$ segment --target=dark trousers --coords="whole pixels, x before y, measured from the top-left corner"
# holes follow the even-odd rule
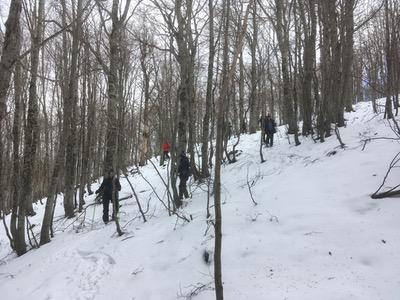
[[[103,198],[103,222],[108,222],[109,220],[109,207],[110,201],[113,206],[112,199],[107,198]],[[113,210],[113,214],[112,219],[114,219],[117,212],[118,214],[119,206],[118,200],[116,200],[116,214],[114,211],[114,207]]]
[[[186,183],[188,179],[188,177],[184,176],[180,176],[179,191],[179,198],[182,199],[183,199],[183,196],[185,196],[185,199],[189,198],[189,195],[187,190]]]
[[[273,139],[274,133],[267,133],[266,144],[268,147],[268,144],[271,148],[273,145]]]
[[[163,160],[168,159],[170,159],[169,152],[167,151],[163,151]]]

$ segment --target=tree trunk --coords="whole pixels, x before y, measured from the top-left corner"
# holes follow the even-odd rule
[[[287,22],[285,14],[285,9],[284,0],[275,0],[276,10],[276,32],[278,41],[278,45],[281,53],[281,65],[283,84],[283,102],[285,114],[285,119],[289,126],[288,130],[288,134],[295,134],[295,139],[296,145],[300,144],[297,137],[298,132],[297,123],[297,115],[296,117],[291,91],[291,84],[289,66],[290,57],[289,40],[289,34],[287,26]]]
[[[225,0],[223,5],[224,13],[224,29],[223,64],[223,68],[226,72],[222,74],[222,84],[218,101],[217,130],[216,148],[215,169],[215,181],[214,186],[215,190],[214,199],[215,223],[214,227],[215,231],[214,265],[214,276],[216,295],[217,300],[223,300],[222,264],[221,262],[222,240],[222,225],[221,202],[221,164],[223,152],[223,144],[224,113],[226,108],[225,103],[225,98],[227,97],[230,84],[234,74],[235,68],[239,55],[242,51],[244,37],[247,30],[247,24],[249,12],[251,8],[251,4],[248,4],[243,22],[242,30],[239,34],[237,45],[236,45],[230,68],[228,68],[228,47],[229,17],[229,12],[230,0]]]
[[[5,35],[3,44],[3,48],[1,53],[0,70],[0,133],[1,131],[1,126],[2,122],[5,117],[7,109],[6,103],[6,99],[11,77],[13,67],[19,55],[21,44],[20,40],[21,38],[20,22],[20,18],[22,7],[22,0],[11,0],[10,6],[9,13],[5,26]]]
[[[66,125],[66,137],[66,152],[65,175],[65,182],[64,204],[65,216],[71,219],[74,215],[74,194],[76,178],[77,162],[76,143],[77,145],[76,134],[76,120],[78,97],[78,67],[79,47],[81,35],[81,24],[82,4],[82,0],[78,0],[76,11],[76,18],[73,23],[72,44],[71,58],[68,89],[66,102],[65,103],[68,107],[68,112],[64,117]]]
[[[386,73],[386,95],[385,112],[385,116],[388,120],[393,118],[392,103],[391,99],[392,95],[392,72],[391,43],[390,33],[389,14],[389,7],[388,0],[385,0],[385,50],[387,70]]]
[[[246,126],[246,122],[244,106],[244,68],[243,55],[243,51],[240,55],[239,62],[239,108],[240,128],[240,132],[244,134],[247,130]]]
[[[117,138],[117,118],[118,86],[118,69],[120,66],[118,65],[119,57],[119,37],[122,24],[118,17],[119,11],[119,0],[113,0],[111,16],[112,22],[112,28],[109,37],[109,68],[107,76],[108,78],[108,91],[107,114],[107,129],[105,146],[105,156],[103,168],[103,172],[114,169],[116,163],[115,159],[117,146],[116,144]]]
[[[208,159],[209,155],[208,150],[208,143],[210,132],[210,126],[209,126],[211,115],[212,101],[213,79],[213,73],[215,52],[214,37],[214,17],[213,0],[208,0],[209,16],[209,53],[208,62],[207,85],[206,97],[205,110],[205,114],[203,120],[202,146],[201,148],[202,158],[202,177],[206,177],[210,176],[209,170]]]
[[[22,255],[26,252],[25,233],[25,209],[28,215],[34,214],[32,206],[32,183],[35,159],[37,147],[38,135],[38,116],[37,83],[40,45],[42,38],[42,27],[44,8],[44,0],[39,0],[39,4],[37,10],[37,16],[35,12],[36,23],[36,27],[32,33],[32,43],[31,64],[31,77],[29,85],[28,115],[27,120],[27,125],[25,130],[24,151],[24,159],[22,173],[22,185],[18,216],[18,234],[19,238],[15,248],[18,255]]]
[[[344,101],[346,113],[353,111],[353,83],[352,74],[354,74],[353,70],[354,52],[354,18],[355,0],[347,0],[344,4],[344,19],[342,22],[344,29],[344,33],[345,37],[342,43],[342,80],[343,84],[342,91],[342,96],[341,96]],[[344,122],[338,124],[339,126],[344,125]]]
[[[140,143],[140,151],[139,166],[143,166],[147,163],[149,149],[148,148],[150,137],[149,111],[150,91],[150,81],[149,72],[147,66],[147,58],[150,53],[150,49],[148,45],[144,43],[141,43],[140,48],[140,56],[141,54],[140,61],[141,68],[143,75],[144,102],[143,115],[143,128],[142,137]],[[144,35],[145,40],[147,40],[147,32],[145,32]]]
[[[315,49],[316,39],[316,25],[315,0],[309,0],[309,7],[310,23],[307,23],[304,8],[303,1],[298,1],[299,5],[300,13],[303,25],[305,37],[304,45],[303,58],[303,65],[304,73],[302,85],[302,93],[303,115],[303,120],[302,135],[308,135],[313,133],[312,123],[313,105],[312,88],[313,70],[315,63],[315,57],[316,53]]]
[[[336,122],[340,123],[343,119],[344,102],[340,98],[340,84],[341,80],[340,71],[340,46],[337,34],[337,22],[336,1],[319,1],[318,11],[321,22],[321,79],[321,100],[318,115],[318,131],[321,142],[323,142],[325,138],[331,136],[331,126],[332,122]]]
[[[21,107],[23,87],[21,70],[22,66],[20,61],[16,62],[14,77],[14,84],[15,96],[14,100],[15,106],[14,112],[13,131],[13,176],[12,181],[13,185],[12,198],[12,212],[10,224],[10,229],[14,242],[12,247],[15,251],[15,244],[18,244],[19,236],[18,237],[17,224],[18,212],[20,192],[20,175],[20,157],[19,153],[20,149],[20,141],[21,111]]]
[[[50,242],[50,236],[53,218],[55,203],[57,195],[57,188],[61,171],[64,165],[65,153],[65,139],[60,132],[60,137],[58,149],[54,164],[50,182],[49,189],[47,195],[47,199],[42,223],[40,239],[40,244],[43,245]]]
[[[259,80],[257,72],[257,65],[256,52],[258,40],[258,35],[257,12],[257,0],[253,0],[252,7],[252,24],[253,30],[252,39],[250,44],[251,56],[251,88],[250,99],[249,108],[250,106],[249,113],[249,134],[255,133],[258,127],[258,106],[258,82]]]
[[[90,161],[89,158],[89,146],[87,142],[89,127],[93,125],[87,121],[89,112],[88,114],[89,107],[88,102],[90,101],[91,93],[91,86],[89,81],[91,78],[89,74],[90,70],[90,63],[89,50],[87,46],[84,49],[84,55],[83,84],[82,98],[81,109],[81,118],[80,141],[81,157],[80,162],[81,168],[80,172],[79,185],[79,212],[81,212],[85,203],[84,198],[85,190],[85,186],[88,181],[89,173],[88,169]]]

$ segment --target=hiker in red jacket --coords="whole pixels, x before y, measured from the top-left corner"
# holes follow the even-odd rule
[[[168,141],[165,141],[162,146],[163,150],[163,160],[167,159],[166,158],[170,159],[169,153],[170,149],[170,143],[169,145]]]

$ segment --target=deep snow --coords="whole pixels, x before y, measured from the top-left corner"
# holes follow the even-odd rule
[[[340,131],[347,149],[341,150],[335,136],[328,138],[325,143],[315,143],[311,138],[301,138],[301,146],[289,145],[282,127],[276,136],[274,148],[263,148],[265,163],[260,164],[259,151],[259,134],[242,136],[238,149],[242,151],[236,163],[224,166],[222,171],[223,255],[223,275],[225,300],[300,299],[378,299],[393,300],[400,299],[400,200],[395,198],[374,200],[369,197],[379,186],[393,157],[400,151],[399,141],[375,140],[367,144],[364,151],[362,139],[369,137],[394,137],[387,121],[372,114],[370,104],[362,103],[356,106],[356,112],[347,114],[348,126]],[[199,300],[214,299],[213,283],[213,266],[203,263],[202,256],[205,249],[213,250],[213,228],[208,228],[206,221],[206,185],[191,185],[192,198],[185,205],[183,212],[186,216],[192,215],[193,221],[186,223],[167,213],[144,180],[137,174],[130,178],[145,209],[150,198],[148,222],[142,223],[134,198],[121,202],[121,224],[125,233],[122,237],[116,236],[114,222],[104,226],[101,220],[101,205],[88,207],[84,226],[79,226],[81,219],[71,225],[72,220],[64,220],[62,203],[58,200],[55,221],[56,234],[52,242],[20,257],[10,252],[4,228],[0,226],[0,299],[115,299],[156,300],[183,299],[199,286],[198,294],[193,298]],[[164,187],[151,164],[141,169],[142,173],[154,186],[158,194],[166,199]],[[30,219],[39,232],[44,206],[39,204],[34,207],[38,214]],[[121,198],[132,193],[127,181],[121,177]],[[247,176],[258,205],[253,205],[248,191]],[[398,167],[391,177],[390,185],[400,178]],[[88,204],[93,203],[93,195],[86,198]],[[165,176],[166,168],[160,168],[160,172]],[[328,156],[334,149],[337,154]]]

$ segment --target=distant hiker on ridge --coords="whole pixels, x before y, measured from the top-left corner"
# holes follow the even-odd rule
[[[276,132],[276,124],[274,120],[272,119],[270,114],[268,114],[264,122],[264,127],[267,137],[265,142],[267,147],[272,147],[273,145],[273,139],[274,135]]]
[[[180,179],[179,188],[179,198],[183,200],[183,196],[185,196],[185,198],[189,198],[189,195],[187,190],[186,183],[188,179],[191,175],[190,168],[190,163],[188,158],[185,153],[185,151],[182,151],[180,156],[180,160],[178,170],[178,175]]]
[[[112,202],[112,196],[114,191],[115,195],[115,201],[116,199],[115,207],[115,211],[113,207],[113,210],[112,220],[114,220],[118,211],[119,207],[118,198],[118,193],[121,189],[121,186],[116,174],[114,174],[113,170],[109,170],[105,175],[102,183],[98,190],[95,193],[97,194],[102,192],[103,206],[103,220],[106,225],[109,221],[109,203]],[[113,186],[115,183],[115,190],[113,190]]]

